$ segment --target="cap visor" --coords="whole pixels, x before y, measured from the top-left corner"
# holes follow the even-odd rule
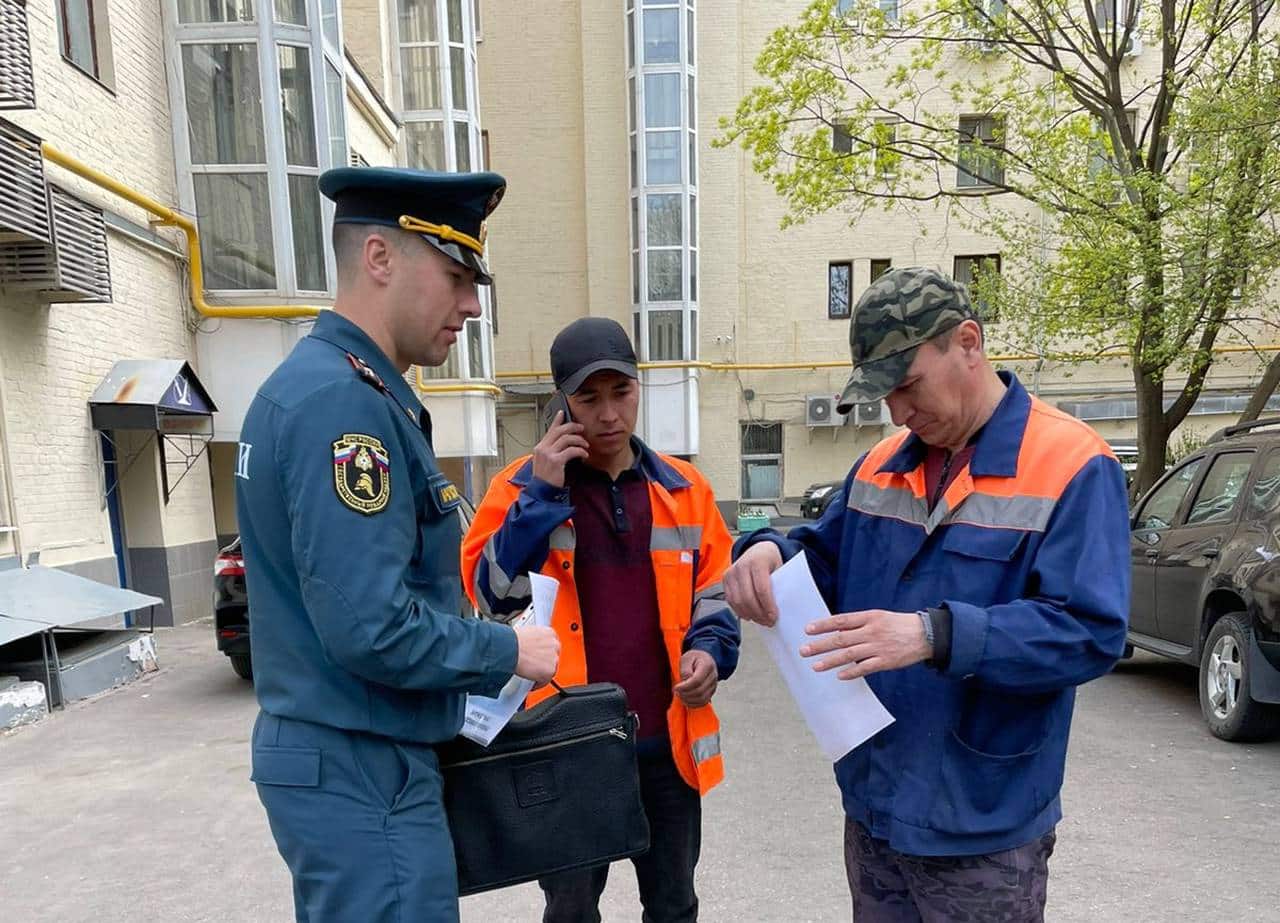
[[[846,415],[856,404],[876,401],[885,397],[897,387],[906,376],[919,345],[899,353],[877,360],[863,363],[854,369],[838,401],[837,412]]]
[[[476,273],[476,283],[486,285],[492,284],[492,276],[483,257],[468,248],[462,247],[454,243],[447,243],[425,234],[418,234],[420,238],[433,247],[450,258],[472,270]]]
[[[616,359],[603,359],[588,364],[573,374],[559,385],[560,390],[569,395],[576,393],[591,375],[601,371],[615,371],[633,379],[638,379],[638,369],[635,364]]]

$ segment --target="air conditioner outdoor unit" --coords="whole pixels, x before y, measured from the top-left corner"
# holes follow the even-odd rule
[[[855,404],[854,411],[856,426],[883,425],[888,422],[888,416],[887,409],[883,400]]]
[[[845,423],[846,417],[836,412],[837,397],[830,395],[808,395],[806,399],[805,421],[807,426],[813,427],[826,426],[840,426]]]

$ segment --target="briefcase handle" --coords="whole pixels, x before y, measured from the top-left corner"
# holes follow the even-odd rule
[[[578,687],[572,686],[568,688],[563,687],[553,678],[548,682],[561,696],[568,697],[583,694],[588,694],[585,687]],[[639,715],[631,710],[629,713],[632,717],[637,730],[639,726]]]

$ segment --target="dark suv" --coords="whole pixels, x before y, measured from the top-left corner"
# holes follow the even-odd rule
[[[1229,427],[1214,435],[1204,447],[1181,460],[1136,504],[1131,521],[1132,600],[1129,639],[1134,646],[1199,667],[1199,698],[1210,732],[1225,740],[1258,739],[1280,729],[1280,417]]]
[[[217,648],[228,656],[236,673],[246,680],[253,680],[250,647],[250,618],[244,564],[240,541],[238,537],[220,551],[214,562],[214,599],[215,633]],[[475,509],[466,498],[462,496],[458,511],[462,533],[466,534],[474,517]],[[465,617],[479,617],[464,593],[462,597],[460,616]]]

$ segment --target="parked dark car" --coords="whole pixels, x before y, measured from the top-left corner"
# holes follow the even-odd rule
[[[220,551],[214,562],[214,599],[215,633],[217,648],[228,656],[236,673],[245,680],[252,680],[252,663],[250,651],[250,618],[243,557],[239,536]],[[474,516],[474,506],[463,496],[458,509],[462,532],[466,533]],[[479,617],[464,593],[462,598],[460,616],[465,617]]]
[[[803,492],[800,508],[801,515],[806,518],[820,518],[843,485],[843,480],[824,482],[811,485]]]
[[[1258,739],[1280,732],[1280,419],[1273,418],[1227,428],[1214,436],[1204,447],[1181,460],[1135,505],[1131,520],[1131,554],[1133,585],[1129,641],[1133,646],[1198,667],[1201,710],[1212,734],[1226,740]]]

